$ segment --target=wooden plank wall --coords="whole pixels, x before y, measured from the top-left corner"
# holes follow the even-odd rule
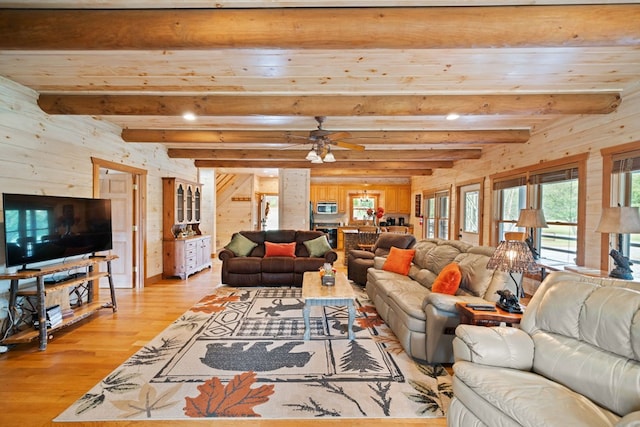
[[[147,214],[146,223],[147,277],[159,276],[162,272],[162,176],[175,176],[190,180],[198,180],[198,172],[191,160],[178,160],[168,158],[165,147],[159,144],[126,144],[120,137],[120,128],[108,123],[81,116],[48,116],[36,105],[37,93],[0,76],[0,191],[20,193],[92,197],[92,156],[148,171],[147,186]],[[9,284],[0,281],[0,305],[3,304]],[[3,268],[4,253],[0,253],[0,268]]]
[[[486,147],[480,160],[466,161],[457,161],[452,169],[437,169],[431,177],[412,177],[412,194],[418,194],[422,191],[452,187],[451,208],[452,219],[458,205],[455,195],[456,185],[485,179],[483,212],[485,220],[483,226],[484,245],[496,244],[490,240],[491,232],[491,182],[488,175],[481,172],[496,173],[524,167],[583,153],[589,153],[587,164],[586,249],[585,258],[587,267],[599,269],[600,257],[600,234],[595,232],[600,217],[602,202],[602,158],[599,152],[602,148],[631,143],[637,141],[640,147],[640,86],[624,93],[622,103],[616,112],[607,115],[560,118],[544,128],[535,129],[530,140],[526,144]],[[412,217],[412,222],[417,223],[417,219]]]

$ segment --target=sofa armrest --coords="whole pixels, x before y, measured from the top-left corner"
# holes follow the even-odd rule
[[[636,427],[640,426],[640,411],[634,411],[622,417],[615,425],[615,427]]]
[[[375,269],[382,270],[382,268],[386,260],[386,257],[375,256],[374,259],[374,266],[373,266]]]
[[[233,252],[230,250],[226,249],[222,249],[218,254],[218,258],[223,262],[231,258],[234,258],[235,256],[234,252]]]
[[[470,296],[461,296],[445,294],[441,293],[431,292],[425,298],[423,302],[423,311],[427,305],[432,305],[439,310],[453,313],[457,313],[456,303],[476,303],[485,304],[488,302],[480,297]]]
[[[333,264],[338,259],[338,255],[336,251],[332,250],[329,251],[328,251],[324,254],[324,258],[327,263]]]
[[[534,347],[533,341],[529,335],[518,328],[506,327],[490,327],[466,325],[459,325],[456,329],[453,347],[455,361],[466,360],[478,364],[524,370],[531,370],[533,365]]]
[[[373,252],[364,250],[356,249],[354,249],[349,251],[349,257],[361,259],[368,259],[373,260],[375,256]]]

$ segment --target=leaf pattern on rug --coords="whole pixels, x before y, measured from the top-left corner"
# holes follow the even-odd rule
[[[426,365],[416,364],[419,370],[424,374],[436,380],[437,384],[437,390],[435,390],[428,384],[419,381],[409,380],[409,383],[419,394],[413,394],[405,393],[408,398],[423,405],[417,413],[422,415],[425,414],[438,414],[444,416],[446,409],[443,396],[450,400],[453,396],[452,384],[448,381],[448,373],[441,365]],[[447,378],[446,382],[439,381],[444,378]]]
[[[195,305],[191,309],[192,312],[200,312],[208,314],[211,314],[223,311],[225,310],[225,305],[226,303],[239,301],[241,297],[237,295],[227,294],[225,295],[213,294],[207,296],[203,298]]]
[[[206,321],[210,317],[208,316],[198,315],[194,315],[186,313],[175,321],[171,328],[176,330],[185,329],[191,331],[195,329],[200,326],[202,322]]]
[[[185,397],[186,405],[183,409],[186,415],[192,417],[258,417],[261,416],[253,411],[253,407],[268,401],[268,397],[274,393],[274,385],[263,385],[254,389],[250,388],[256,381],[256,372],[249,371],[235,376],[225,387],[218,377],[213,377],[197,387],[201,394],[195,397]]]
[[[162,338],[162,343],[159,347],[153,346],[145,346],[124,363],[123,366],[128,366],[151,365],[157,363],[170,353],[171,353],[182,345],[182,341],[175,337],[169,338]]]
[[[172,407],[181,401],[179,400],[169,401],[181,387],[181,383],[171,387],[158,395],[157,390],[149,384],[145,384],[141,387],[137,400],[116,400],[110,401],[114,406],[124,412],[119,416],[122,418],[129,418],[138,415],[144,414],[147,418],[151,418],[154,411]]]
[[[399,341],[395,335],[391,334],[388,336],[372,336],[372,339],[378,343],[384,344],[385,350],[389,353],[398,355],[403,353],[404,349]]]
[[[365,329],[372,328],[383,325],[384,321],[379,317],[372,317],[366,316],[368,317],[357,318],[356,321],[361,328]]]
[[[78,415],[96,408],[104,403],[106,396],[106,392],[121,394],[140,388],[142,386],[132,381],[139,376],[137,373],[131,374],[126,374],[121,369],[114,372],[104,379],[100,384],[102,389],[100,394],[91,393],[87,393],[79,399],[79,404],[74,413]]]
[[[390,412],[392,397],[391,399],[390,394],[391,382],[383,383],[379,381],[372,385],[367,385],[375,394],[378,398],[372,397],[370,398],[382,409],[385,416],[388,416],[392,413]]]
[[[357,400],[350,396],[345,392],[344,388],[327,380],[320,380],[316,383],[307,384],[311,387],[319,387],[323,388],[330,393],[339,395],[351,402],[355,405],[362,416],[367,416],[367,415]],[[329,410],[324,408],[317,402],[313,398],[309,398],[310,405],[305,403],[297,404],[286,404],[282,406],[293,407],[296,411],[301,411],[315,413],[315,416],[341,416],[341,413],[335,410]]]

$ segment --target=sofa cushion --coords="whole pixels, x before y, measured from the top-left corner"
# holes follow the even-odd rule
[[[415,253],[415,249],[400,249],[396,247],[391,247],[390,251],[382,268],[383,270],[398,273],[406,276],[408,273]]]
[[[490,256],[480,253],[474,253],[470,251],[457,255],[455,261],[459,266],[461,273],[461,278],[460,287],[468,293],[475,296],[484,297],[491,282],[494,274],[494,270],[488,270],[486,266]]]
[[[266,241],[265,244],[265,258],[272,257],[295,257],[295,242],[289,243],[274,243]]]
[[[454,393],[463,403],[489,425],[496,425],[492,408],[497,408],[499,412],[516,421],[519,425],[531,427],[544,426],[594,426],[613,425],[619,419],[617,415],[597,405],[563,385],[531,372],[505,368],[499,368],[460,361],[454,364]]]
[[[332,249],[325,234],[314,239],[302,242],[307,249],[310,257],[322,257],[328,251]]]
[[[438,241],[438,244],[426,253],[420,267],[428,269],[437,274],[447,265],[452,262],[462,252],[464,247],[471,247],[467,244],[459,244],[462,242],[458,242],[455,244],[451,244],[455,241],[443,241]],[[418,262],[416,259],[416,265]]]
[[[443,268],[433,283],[431,290],[433,292],[454,295],[458,289],[462,277],[460,269],[457,263],[454,262],[449,264]]]
[[[225,248],[230,250],[237,256],[243,257],[248,256],[251,252],[258,244],[254,242],[240,233],[234,233],[234,234],[230,242]]]

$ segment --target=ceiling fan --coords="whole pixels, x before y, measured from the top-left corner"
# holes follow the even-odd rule
[[[318,124],[317,129],[311,131],[308,138],[307,138],[313,145],[306,157],[306,160],[309,160],[313,163],[336,162],[335,158],[331,150],[331,146],[333,145],[348,149],[362,151],[366,148],[363,145],[342,141],[343,138],[348,138],[352,135],[347,131],[334,132],[323,129],[322,125],[326,118],[325,116],[314,116]]]

